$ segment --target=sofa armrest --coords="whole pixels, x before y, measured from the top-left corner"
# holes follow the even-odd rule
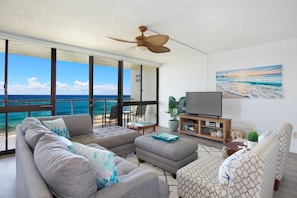
[[[19,124],[16,129],[17,138],[16,139],[16,185],[17,197],[28,198],[52,198],[53,196],[49,190],[47,185],[36,168],[33,158],[33,155],[31,149],[24,139],[24,135],[21,130],[21,126]]]
[[[95,197],[96,198],[111,198],[109,197],[118,198],[131,198],[135,197],[148,198],[156,197],[157,198],[159,197],[158,176],[156,172],[147,170],[145,171],[141,171],[131,176],[124,179],[118,183],[110,187],[105,188],[102,190],[98,191]]]

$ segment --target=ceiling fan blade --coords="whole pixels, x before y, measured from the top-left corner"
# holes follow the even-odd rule
[[[162,46],[152,46],[150,45],[146,47],[152,52],[157,53],[161,53],[170,52],[170,49],[166,47]]]
[[[117,38],[107,36],[107,38],[111,38],[110,39],[122,42],[131,43],[138,43],[135,41],[129,41]]]
[[[165,44],[165,42],[166,44],[169,38],[169,36],[165,35],[152,35],[154,36],[150,36],[146,37],[143,39],[146,44],[154,46],[161,46]]]

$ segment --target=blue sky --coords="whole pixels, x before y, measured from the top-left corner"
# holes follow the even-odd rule
[[[50,94],[50,59],[39,58],[9,54],[8,89],[8,94]],[[88,65],[84,64],[61,61],[57,61],[57,94],[62,95],[66,94],[77,95],[88,95],[88,80],[89,76],[88,71]],[[95,66],[94,69],[94,95],[117,95],[117,67]],[[124,95],[130,95],[130,70],[124,70]],[[0,55],[1,68],[0,85],[0,90],[3,94],[4,75],[3,71],[4,63],[4,56],[2,52]]]

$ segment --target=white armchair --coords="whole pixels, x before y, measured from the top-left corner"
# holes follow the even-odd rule
[[[279,183],[282,179],[284,174],[284,170],[285,170],[289,152],[289,149],[291,141],[292,132],[293,128],[292,124],[288,123],[285,123],[281,125],[281,127],[276,130],[271,134],[279,139],[279,146],[278,157],[276,175],[274,189],[278,191]]]
[[[220,183],[218,178],[220,166],[224,160],[224,159],[213,156],[199,159],[185,166],[177,171],[177,188],[179,197],[186,198],[197,197],[201,198],[212,197],[241,197],[245,198],[252,197],[260,198],[264,197],[271,198],[273,195],[273,189],[276,172],[277,155],[279,144],[277,138],[269,136],[249,151],[235,159],[233,163],[232,175],[229,179],[229,184],[224,184]]]

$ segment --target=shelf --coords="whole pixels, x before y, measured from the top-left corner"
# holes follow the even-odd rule
[[[180,118],[180,127],[181,125],[180,133],[196,136],[204,138],[222,142],[225,144],[229,138],[230,136],[231,123],[231,119],[221,118],[213,118],[197,116],[189,115],[181,115]],[[219,130],[221,130],[223,134],[222,138],[210,135],[210,132],[215,132]],[[188,130],[186,129],[192,127],[196,130]]]
[[[183,131],[179,131],[185,134],[194,135],[198,134],[198,131],[189,131],[181,130]]]
[[[203,138],[215,140],[219,141],[223,141],[223,138],[220,138],[218,137],[205,134],[200,134],[199,136]]]

